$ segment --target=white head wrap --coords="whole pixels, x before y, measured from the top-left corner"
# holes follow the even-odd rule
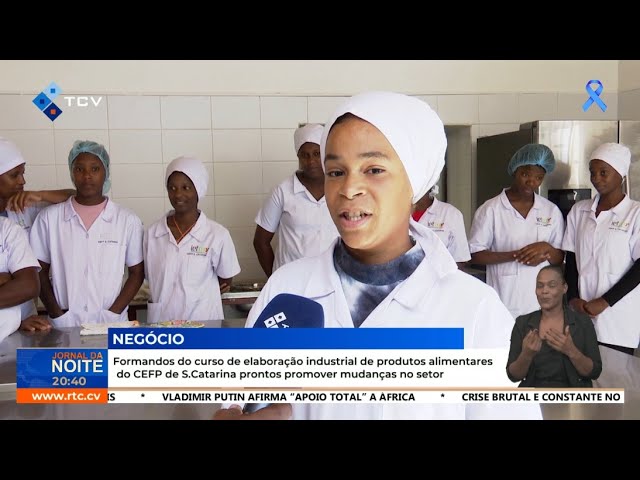
[[[17,146],[12,142],[7,139],[0,137],[0,175],[5,173],[14,168],[26,162]]]
[[[193,182],[198,196],[199,201],[203,200],[206,194],[209,180],[209,175],[203,163],[197,158],[189,156],[181,156],[171,161],[166,170],[165,181],[165,185],[166,187],[170,175],[175,172],[182,172]]]
[[[294,144],[296,156],[303,144],[308,142],[313,143],[320,145],[320,143],[323,131],[323,126],[320,124],[307,124],[295,130],[294,137]]]
[[[623,177],[627,177],[631,159],[631,153],[628,147],[618,143],[604,143],[595,149],[591,155],[589,161],[596,159],[602,160],[610,165]]]
[[[443,123],[427,103],[419,99],[401,94],[389,92],[367,92],[350,97],[333,113],[325,125],[320,146],[323,170],[326,151],[326,143],[329,132],[337,118],[346,113],[350,113],[372,124],[386,137],[403,163],[413,190],[413,204],[421,199],[437,182],[445,163],[445,155],[447,144]]]

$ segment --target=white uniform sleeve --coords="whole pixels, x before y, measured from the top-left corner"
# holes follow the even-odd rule
[[[265,202],[255,219],[255,223],[271,233],[275,233],[277,231],[284,208],[284,193],[280,184],[272,192],[269,198]]]
[[[143,260],[143,243],[144,229],[141,220],[136,215],[131,214],[127,222],[127,228],[128,232],[127,239],[127,249],[125,259],[127,267],[131,267],[140,264]]]
[[[29,267],[36,267],[38,272],[42,269],[29,244],[28,237],[21,227],[14,223],[10,222],[5,243],[8,247],[8,268],[10,273]]]
[[[37,216],[30,231],[29,241],[32,249],[37,259],[47,264],[51,264],[51,259],[48,217],[48,209],[43,209]]]
[[[578,209],[576,208],[578,204],[574,204],[569,213],[567,217],[567,222],[564,236],[563,237],[562,245],[561,249],[567,252],[575,252],[576,250],[575,238],[576,230],[576,226],[578,213]]]
[[[548,243],[555,248],[562,249],[562,246],[565,229],[564,220],[559,208],[555,207],[552,212],[552,221],[554,226],[550,236]]]
[[[241,269],[238,260],[234,244],[230,234],[228,230],[221,228],[221,232],[220,247],[216,256],[211,256],[211,264],[217,276],[221,278],[230,278],[235,276],[240,273]]]
[[[148,266],[149,262],[147,261],[148,249],[149,228],[151,228],[151,226],[148,227],[143,229],[143,259],[145,263],[144,265],[145,273],[145,277],[148,281],[149,276],[148,271]]]
[[[630,239],[630,250],[633,261],[637,261],[640,257],[640,216],[636,216],[634,224],[632,227],[632,231]]]
[[[463,217],[462,213],[454,207],[451,211],[451,230],[453,234],[453,243],[450,252],[456,262],[465,262],[470,260],[470,254]]]
[[[469,247],[470,253],[474,253],[491,249],[494,237],[494,221],[491,209],[488,206],[486,202],[477,210],[473,218],[469,242]]]

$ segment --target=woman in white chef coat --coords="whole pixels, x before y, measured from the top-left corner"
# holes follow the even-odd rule
[[[301,259],[283,266],[271,276],[249,314],[246,326],[251,328],[267,304],[278,294],[287,293],[307,297],[323,306],[325,328],[421,327],[463,327],[466,348],[508,348],[513,320],[493,289],[474,278],[461,272],[443,244],[431,230],[411,219],[412,205],[435,184],[444,165],[446,139],[442,122],[431,108],[419,99],[391,92],[368,92],[351,97],[333,113],[326,125],[321,142],[321,150],[326,174],[325,193],[329,210],[340,234],[329,249],[319,256]],[[456,419],[488,417],[540,416],[539,406],[534,405],[524,409],[501,408],[507,405],[421,404],[293,404],[293,419]],[[219,410],[213,418],[285,418],[290,410],[286,405],[276,404],[251,414],[244,414],[236,407]]]
[[[565,257],[561,247],[564,230],[564,220],[558,206],[536,193],[546,174],[552,172],[555,166],[555,159],[552,152],[546,145],[530,144],[522,147],[513,155],[508,165],[508,174],[513,177],[511,186],[483,204],[474,215],[469,242],[472,263],[486,265],[486,282],[495,289],[503,302],[515,318],[540,309],[535,293],[536,275],[542,267],[550,264],[561,265]]]
[[[465,228],[463,215],[457,208],[450,204],[437,199],[438,187],[436,184],[415,204],[412,216],[414,220],[426,226],[434,232],[441,240],[447,248],[460,268],[464,266],[470,259],[470,255]]]
[[[45,208],[37,216],[30,233],[31,246],[42,267],[40,274],[41,290],[40,297],[48,313],[48,321],[58,327],[77,326],[89,323],[116,323],[128,321],[128,305],[138,291],[144,278],[142,243],[143,231],[141,220],[130,210],[115,203],[106,195],[110,187],[110,158],[104,146],[92,141],[75,141],[67,158],[71,177],[78,193],[65,202]],[[124,265],[128,267],[128,277],[123,286]]]
[[[280,266],[302,257],[317,255],[325,251],[338,235],[336,228],[329,215],[324,194],[324,177],[320,157],[320,142],[323,126],[319,124],[307,124],[294,131],[294,148],[299,161],[299,169],[275,188],[255,218],[256,226],[253,244],[261,266],[268,277]],[[276,231],[278,235],[278,245],[274,254],[271,243]]]
[[[173,209],[145,231],[144,240],[144,253],[146,274],[151,293],[151,299],[148,304],[148,323],[173,320],[215,320],[224,318],[220,291],[229,291],[233,277],[241,271],[232,239],[228,230],[216,222],[207,218],[204,212],[198,209],[198,203],[206,194],[209,177],[206,168],[198,158],[183,156],[175,159],[166,167],[165,184]]]
[[[38,296],[40,285],[38,274],[40,266],[29,244],[27,235],[21,227],[5,217],[0,217],[0,341],[15,331],[20,327],[22,318],[22,309],[21,304]]]
[[[632,152],[625,146],[617,143],[606,143],[596,148],[589,158],[589,167],[592,183],[598,192],[594,199],[582,200],[574,205],[568,215],[563,247],[567,252],[567,262],[566,275],[569,288],[567,296],[572,309],[592,316],[599,343],[632,355],[640,340],[640,236],[640,203],[631,199],[623,191],[624,178],[628,175]]]
[[[26,161],[16,144],[5,138],[0,138],[0,216],[5,217],[17,224],[24,232],[28,241],[30,229],[38,213],[45,207],[51,204],[63,202],[76,192],[73,189],[30,191],[24,189],[25,183],[25,173]],[[29,299],[21,305],[22,315],[22,321],[37,314],[36,305],[33,299]],[[41,327],[45,329],[50,327],[49,323],[38,318],[31,318],[29,322],[35,328]]]

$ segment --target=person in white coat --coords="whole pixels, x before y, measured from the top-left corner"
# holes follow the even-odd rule
[[[189,156],[181,156],[171,161],[166,170],[165,183],[169,198],[173,209],[146,230],[143,243],[146,277],[149,283],[151,298],[147,306],[147,321],[151,323],[173,320],[216,320],[224,318],[220,291],[229,291],[234,276],[240,272],[236,251],[229,230],[207,217],[204,212],[198,209],[198,203],[206,194],[209,177],[207,170],[199,159]]]
[[[559,265],[564,262],[564,253],[561,248],[564,231],[564,220],[558,206],[536,193],[546,174],[552,172],[555,166],[554,154],[547,146],[540,144],[528,144],[516,151],[508,165],[508,174],[513,177],[512,184],[498,195],[486,201],[476,212],[473,219],[469,241],[472,264],[486,265],[486,283],[496,289],[500,298],[515,318],[540,309],[535,293],[536,278],[540,269],[548,264]]]
[[[274,188],[255,218],[256,226],[253,244],[260,264],[267,277],[281,266],[299,258],[316,255],[325,250],[338,235],[336,228],[329,215],[324,194],[324,177],[320,157],[320,142],[323,126],[319,124],[307,124],[294,131],[294,148],[299,161],[299,169]],[[278,234],[278,244],[274,254],[271,243],[276,233]]]
[[[618,143],[605,143],[594,150],[590,157],[589,168],[592,183],[598,192],[594,199],[584,200],[576,203],[569,212],[563,246],[567,253],[566,277],[569,288],[567,295],[571,307],[578,312],[585,313],[592,317],[599,343],[631,355],[640,342],[640,244],[640,202],[632,200],[623,191],[624,178],[628,175],[631,157],[630,149]]]
[[[110,187],[109,169],[110,159],[105,147],[93,141],[76,141],[71,148],[68,158],[70,174],[77,191],[76,195],[65,202],[45,208],[37,216],[30,233],[31,246],[42,267],[40,274],[41,290],[40,297],[48,313],[48,321],[55,327],[79,326],[90,323],[116,323],[128,321],[128,306],[140,287],[144,279],[143,253],[142,249],[143,231],[141,220],[130,210],[117,204],[105,195]],[[123,286],[124,265],[128,266],[128,277]]]
[[[22,228],[28,240],[30,229],[38,213],[48,205],[63,202],[76,192],[72,189],[50,190],[35,191],[25,190],[25,183],[26,161],[22,153],[14,142],[0,136],[0,216],[6,217]],[[45,329],[50,327],[49,323],[36,318],[37,312],[35,299],[29,299],[22,304],[22,321],[30,318],[29,329],[41,327]]]
[[[326,124],[320,145],[326,174],[325,193],[329,210],[341,236],[324,253],[287,264],[274,273],[265,286],[248,316],[246,327],[251,328],[267,304],[278,294],[288,293],[306,297],[319,303],[324,310],[325,328],[421,327],[459,327],[464,329],[464,345],[469,348],[508,348],[513,320],[493,289],[473,277],[461,272],[443,244],[431,230],[411,219],[411,206],[435,184],[444,165],[446,139],[442,122],[427,104],[416,98],[389,92],[368,92],[351,97],[336,110]],[[253,413],[244,415],[238,407],[218,410],[213,418],[282,418],[292,409],[294,419],[440,419],[540,417],[539,405],[526,405],[525,410],[506,408],[514,405],[468,404],[298,404],[275,404]]]
[[[460,269],[471,259],[470,255],[467,237],[462,213],[457,208],[450,204],[437,199],[437,195],[439,190],[436,184],[415,204],[412,218],[419,223],[426,226],[430,229],[439,237],[453,257]]]
[[[22,314],[22,304],[38,295],[40,286],[38,275],[40,266],[30,247],[27,236],[22,228],[7,218],[0,217],[0,341],[15,331],[21,326]]]

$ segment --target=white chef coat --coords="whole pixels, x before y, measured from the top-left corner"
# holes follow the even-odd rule
[[[216,320],[224,318],[218,278],[231,278],[241,272],[231,235],[225,227],[210,219],[202,211],[192,230],[177,244],[167,225],[167,216],[173,214],[173,210],[150,226],[144,236],[144,247],[145,269],[151,293],[151,299],[148,305],[148,323],[171,320]]]
[[[575,253],[579,279],[579,293],[581,298],[587,301],[600,297],[618,282],[640,256],[640,202],[632,200],[626,195],[620,203],[610,210],[601,212],[596,219],[595,213],[600,197],[598,193],[594,199],[584,200],[576,203],[568,214],[566,232],[561,248]],[[636,287],[613,306],[605,309],[601,314],[594,318],[594,324],[599,342],[637,349],[640,339],[640,287]]]
[[[25,208],[24,212],[6,210],[7,216],[10,219],[20,226],[25,231],[28,240],[31,227],[39,212],[45,207],[50,205],[50,203],[44,202],[37,202],[35,204]],[[23,320],[33,315],[37,315],[36,300],[26,300],[21,306],[22,318]]]
[[[439,237],[453,257],[456,262],[465,262],[470,260],[470,255],[463,217],[462,213],[455,207],[448,203],[440,201],[436,198],[433,198],[433,203],[423,214],[418,222],[428,227]]]
[[[561,248],[564,231],[564,219],[557,206],[540,195],[534,194],[534,203],[525,220],[511,204],[505,192],[506,188],[500,194],[486,201],[476,212],[473,219],[469,244],[471,254],[486,250],[497,252],[514,251],[536,242],[547,242],[555,248]],[[513,261],[486,266],[486,283],[494,288],[502,301],[512,314],[514,318],[540,309],[535,292],[537,275],[540,269],[550,263],[546,261],[536,266],[529,266]]]
[[[128,321],[127,308],[119,315],[108,310],[121,292],[125,265],[129,267],[137,265],[143,261],[142,241],[143,237],[142,222],[132,211],[110,200],[88,231],[72,205],[72,197],[63,203],[53,205],[41,211],[31,228],[30,239],[32,247],[38,259],[50,265],[50,275],[55,297],[60,307],[68,312],[53,320],[54,326],[78,326],[85,323],[104,323]]]
[[[316,200],[294,173],[275,188],[255,218],[255,222],[264,229],[272,233],[278,232],[278,245],[275,252],[273,271],[283,265],[299,258],[317,255],[323,252],[338,236],[338,232],[328,210],[324,195],[320,200]]]
[[[440,240],[426,227],[411,220],[411,232],[425,252],[425,257],[413,274],[401,283],[376,307],[362,324],[360,328],[421,327],[464,328],[464,343],[466,348],[509,348],[513,319],[493,290],[475,278],[460,271]],[[251,328],[269,301],[282,292],[299,295],[317,301],[324,309],[325,327],[342,328],[354,328],[349,307],[332,260],[336,241],[322,255],[298,260],[283,267],[270,277],[248,316],[246,327]],[[293,419],[454,419],[477,418],[541,418],[540,405],[472,404],[346,404],[293,404]]]
[[[25,268],[34,267],[39,272],[41,267],[29,244],[27,236],[22,229],[12,221],[4,217],[0,217],[0,272],[5,273],[13,273]],[[0,341],[18,329],[22,320],[21,305],[0,309]]]

